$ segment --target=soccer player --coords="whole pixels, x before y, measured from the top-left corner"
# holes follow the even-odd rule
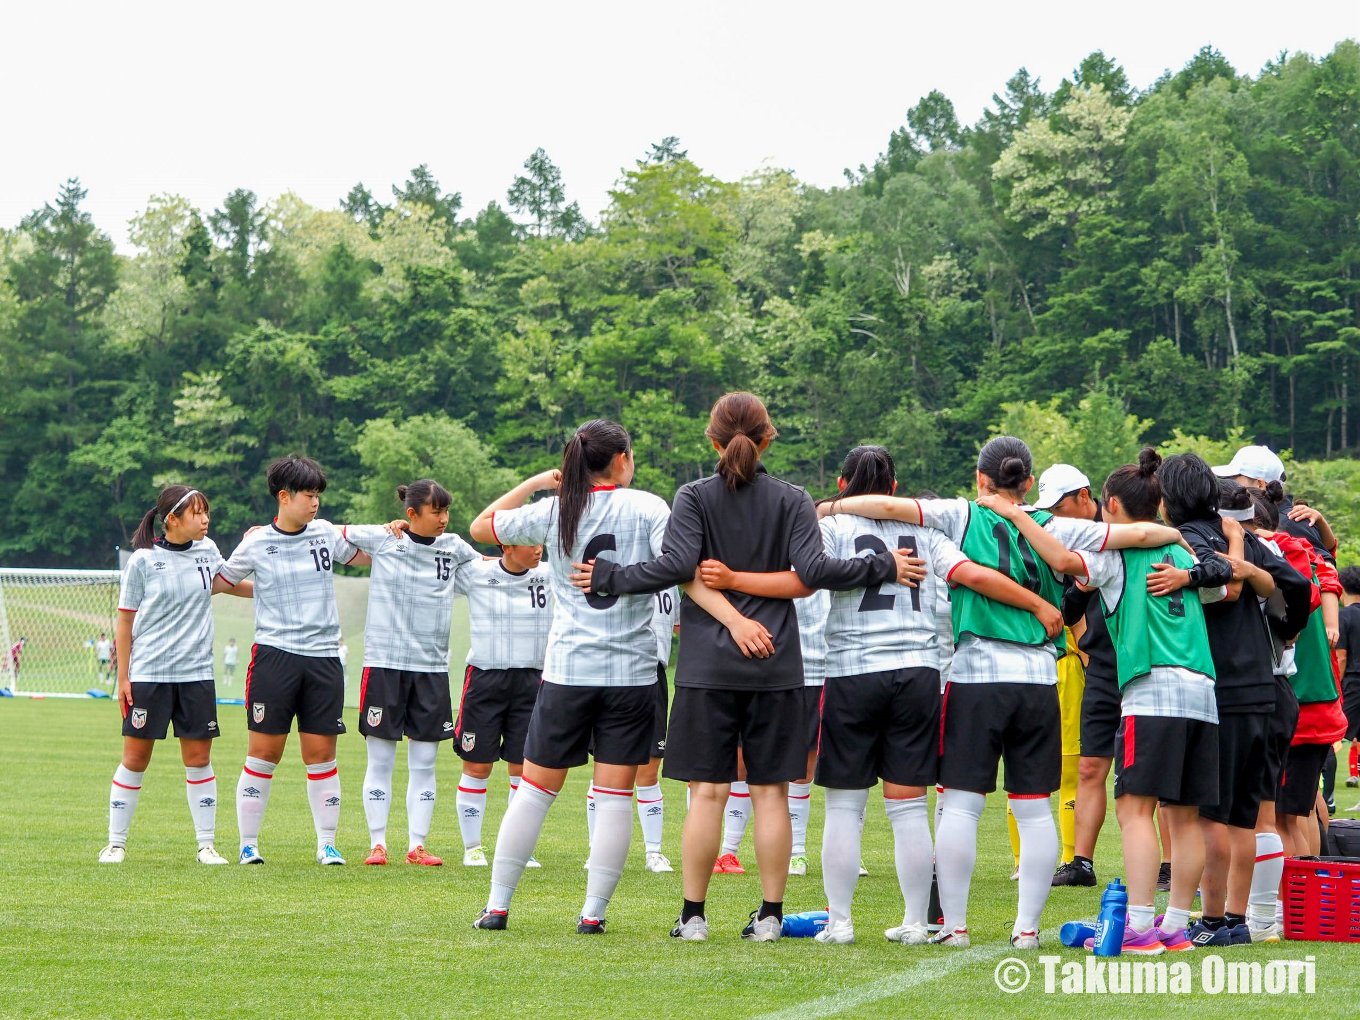
[[[253,572],[255,579],[255,643],[247,672],[244,696],[249,734],[247,757],[236,789],[241,864],[260,864],[259,837],[273,779],[295,717],[317,843],[317,863],[338,866],[345,863],[335,844],[342,796],[335,755],[338,735],[343,732],[344,679],[338,656],[340,633],[332,570],[336,563],[367,565],[371,559],[344,539],[338,527],[316,517],[327,479],[318,464],[308,458],[292,455],[273,461],[266,472],[270,495],[278,502],[273,522],[246,535],[218,574],[233,586]]]
[[[165,739],[172,719],[185,768],[187,797],[198,846],[197,861],[211,865],[229,863],[214,848],[217,793],[210,752],[212,741],[219,734],[214,686],[212,595],[223,591],[250,598],[250,582],[231,586],[216,575],[223,560],[214,542],[206,537],[210,518],[208,498],[188,485],[171,485],[162,490],[154,507],[145,514],[133,537],[133,552],[123,573],[118,606],[118,698],[123,718],[123,755],[113,778],[110,797],[109,842],[97,857],[100,863],[123,863],[131,823],[156,740]],[[156,521],[163,523],[164,536],[156,537]]]
[[[1360,567],[1350,566],[1339,571],[1339,579],[1343,587],[1342,604],[1339,614],[1339,637],[1336,651],[1342,675],[1343,705],[1348,722],[1345,738],[1349,745],[1347,787],[1360,787]]]
[[[446,531],[451,495],[434,480],[423,479],[397,487],[397,498],[404,504],[404,527],[350,524],[340,529],[343,539],[372,558],[359,707],[359,731],[365,738],[368,762],[364,782],[364,807],[372,847],[364,864],[379,866],[389,862],[386,845],[397,745],[407,737],[407,776],[408,864],[439,866],[443,861],[425,849],[437,796],[435,769],[439,742],[455,736],[449,679],[449,637],[456,580],[468,566],[482,557],[458,535]]]
[[[670,873],[674,870],[668,858],[662,851],[664,820],[664,799],[660,783],[660,768],[665,755],[669,700],[668,668],[673,648],[681,602],[680,588],[672,588],[654,594],[652,629],[657,643],[657,680],[654,686],[652,749],[649,761],[639,768],[636,783],[637,808],[645,849],[644,869],[653,873]]]
[[[106,632],[101,632],[95,644],[95,652],[98,665],[98,678],[100,683],[111,683],[114,679],[111,673],[110,664],[112,656],[112,643],[108,640]]]
[[[239,655],[239,648],[234,637],[229,638],[223,653],[224,683],[229,687],[233,685],[235,673]]]
[[[1039,948],[1038,924],[1060,850],[1048,799],[1061,781],[1061,720],[1056,693],[1056,650],[1036,616],[961,587],[952,596],[956,650],[942,706],[940,785],[944,787],[942,817],[936,841],[936,866],[946,925],[931,941],[962,948],[971,944],[966,925],[967,901],[976,854],[976,834],[987,794],[995,789],[998,759],[1005,758],[1008,799],[1020,832],[1020,867],[1017,916],[1010,941],[1015,949]],[[944,532],[973,561],[999,570],[1057,607],[1062,593],[1056,574],[1039,564],[1013,524],[986,508],[964,499],[923,501],[880,496],[860,496],[823,505],[822,513],[849,513],[934,527]],[[1035,520],[1067,547],[1079,551],[1132,547],[1155,547],[1179,540],[1172,529],[1149,524],[1110,526],[1056,517],[1030,508]],[[1015,437],[997,436],[984,445],[977,460],[976,482],[979,496],[994,492],[1019,504],[1033,484],[1029,447]]]
[[[1070,552],[1021,509],[1001,498],[988,496],[978,501],[1015,525],[1048,565],[1098,593],[1118,666],[1117,681],[1122,717],[1115,745],[1115,795],[1129,889],[1128,916],[1122,942],[1124,954],[1151,955],[1194,948],[1186,933],[1190,908],[1203,867],[1204,847],[1197,809],[1217,797],[1217,708],[1214,696],[1214,670],[1201,604],[1226,598],[1227,587],[1199,588],[1188,598],[1179,590],[1157,597],[1148,590],[1148,578],[1164,565],[1188,572],[1196,563],[1179,542],[1154,549]],[[1155,475],[1161,459],[1152,448],[1144,448],[1137,463],[1117,468],[1104,483],[1102,506],[1106,520],[1123,524],[1154,521],[1159,511],[1162,491]],[[1153,814],[1158,809],[1169,822],[1172,844],[1172,888],[1169,908],[1159,928],[1155,923],[1154,900],[1161,856]]]
[[[539,689],[555,604],[547,570],[541,565],[542,545],[503,545],[501,558],[467,562],[458,572],[455,589],[469,599],[471,641],[454,733],[455,750],[463,761],[457,796],[459,824],[464,847],[463,865],[481,868],[489,863],[481,842],[488,783],[495,762],[505,760],[509,776],[509,804],[518,795],[523,769],[525,740]],[[531,855],[525,866],[535,868],[540,865]]]
[[[808,867],[806,839],[810,816],[811,786],[815,776],[819,745],[822,703],[825,687],[827,664],[826,625],[831,606],[831,596],[827,590],[817,590],[794,601],[804,670],[804,687],[807,742],[807,768],[803,779],[789,784],[788,799],[792,833],[791,856],[789,871],[790,876],[806,876]]]

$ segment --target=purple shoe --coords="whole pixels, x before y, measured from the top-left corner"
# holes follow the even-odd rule
[[[1186,951],[1195,949],[1194,943],[1190,940],[1186,929],[1182,928],[1169,931],[1161,930],[1159,925],[1152,930],[1160,933],[1161,941],[1168,952]]]
[[[1163,943],[1161,930],[1154,926],[1145,932],[1138,932],[1130,926],[1126,925],[1120,953],[1142,955],[1159,955],[1167,951],[1167,946]],[[1090,950],[1094,948],[1094,939],[1087,939],[1084,944],[1086,949]]]

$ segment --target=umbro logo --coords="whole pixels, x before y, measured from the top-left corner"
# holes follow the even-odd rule
[[[444,732],[450,732],[454,730],[454,724],[450,721],[445,721],[442,726]]]
[[[331,796],[324,802],[325,806],[332,807],[337,807],[340,803],[340,796]]]
[[[434,791],[427,790],[421,792],[419,800],[423,802],[435,802],[436,796]]]
[[[110,807],[114,809],[120,809],[126,807],[126,802],[121,800],[110,800]]]
[[[655,817],[663,814],[663,808],[659,806],[653,806],[648,808],[646,813],[650,817]]]
[[[496,577],[491,577],[487,579],[487,584],[490,586],[496,586],[500,584],[500,582]]]
[[[216,802],[216,799],[211,797],[205,797],[200,799],[199,806],[207,808],[215,806]]]
[[[728,816],[732,818],[742,818],[744,814],[740,809],[734,809],[728,812]]]
[[[218,728],[217,724],[215,720],[210,720],[207,725],[207,729],[211,730],[215,730]]]
[[[266,547],[266,553],[271,555],[279,553],[279,547],[274,545],[270,545]]]
[[[375,788],[368,791],[368,796],[371,801],[381,801],[385,800],[386,792],[380,789]]]
[[[467,807],[463,809],[463,815],[465,818],[474,819],[480,816],[480,810],[475,807]]]
[[[259,798],[261,790],[260,792],[256,787],[250,786],[241,791],[243,796],[250,798]]]
[[[166,565],[163,561],[155,561],[153,564],[156,570],[163,570]]]

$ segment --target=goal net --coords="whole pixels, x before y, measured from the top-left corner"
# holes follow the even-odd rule
[[[83,696],[93,688],[113,693],[117,661],[112,652],[120,573],[116,570],[63,570],[0,568],[0,688],[24,695]],[[107,651],[111,660],[106,667],[100,660]]]

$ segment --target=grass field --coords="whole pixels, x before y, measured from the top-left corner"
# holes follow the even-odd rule
[[[1002,801],[993,796],[985,816],[969,918],[975,946],[968,951],[889,945],[880,932],[901,918],[888,826],[875,796],[865,831],[866,866],[856,899],[857,946],[835,948],[793,938],[771,945],[743,944],[737,931],[760,898],[756,876],[715,876],[709,903],[714,936],[708,944],[679,944],[666,936],[682,894],[680,876],[643,873],[638,832],[603,938],[574,935],[585,879],[584,773],[573,777],[549,818],[538,853],[544,869],[527,872],[506,933],[473,932],[468,925],[486,898],[488,869],[361,866],[367,838],[358,793],[364,762],[362,740],[352,731],[339,742],[345,797],[339,843],[351,863],[343,869],[312,864],[314,841],[297,752],[290,748],[276,778],[263,835],[264,867],[197,866],[176,746],[165,743],[148,771],[124,866],[98,866],[94,859],[106,840],[108,784],[121,746],[112,702],[0,700],[0,704],[0,847],[8,890],[0,907],[0,956],[9,966],[0,990],[0,1017],[509,1017],[733,1017],[1072,1016],[1160,1016],[1185,1005],[1243,1016],[1270,1009],[1304,1017],[1340,1016],[1360,989],[1360,946],[1305,942],[1237,950],[1233,959],[1317,958],[1317,995],[1261,1001],[1255,997],[1045,996],[1039,975],[1020,995],[999,993],[992,974],[1007,951],[1015,895]],[[219,848],[235,857],[234,787],[244,753],[245,723],[229,708],[215,755],[219,785]],[[1060,922],[1096,913],[1099,890],[1055,889],[1044,918],[1044,950],[1076,961],[1085,955],[1057,948]],[[446,750],[440,759],[440,794],[430,848],[457,861],[458,834],[453,808],[458,759]],[[824,906],[816,851],[810,875],[789,881],[788,910]],[[666,849],[678,867],[684,788],[667,781]],[[1096,864],[1103,880],[1119,873],[1117,833],[1111,820],[1100,845]],[[504,807],[505,778],[498,774],[491,789],[486,835],[492,841]],[[815,794],[809,846],[820,846],[821,798]],[[392,817],[395,845],[404,819],[400,797]],[[754,871],[749,839],[741,857]]]

